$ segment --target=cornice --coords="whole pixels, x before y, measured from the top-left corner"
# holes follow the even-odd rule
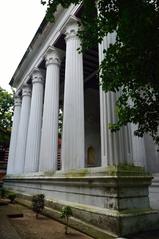
[[[49,24],[44,28],[42,34],[38,35],[32,48],[29,48],[30,46],[27,48],[31,51],[29,53],[24,55],[22,64],[20,64],[15,72],[10,84],[11,85],[19,90],[21,90],[24,83],[25,84],[29,80],[30,74],[34,67],[38,67],[40,63],[41,63],[45,56],[45,53],[48,47],[53,45],[54,43],[58,38],[62,32],[65,25],[65,24],[71,16],[72,14],[76,12],[80,5],[80,4],[77,6],[72,6],[71,4],[70,8],[64,10],[62,9],[59,10],[59,13],[55,22],[53,25]]]

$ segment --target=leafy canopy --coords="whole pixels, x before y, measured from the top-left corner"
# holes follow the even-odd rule
[[[115,124],[111,124],[111,130],[115,131],[119,130],[121,126],[125,125],[130,122],[137,124],[138,127],[134,134],[141,137],[146,133],[152,136],[153,140],[159,145],[158,127],[159,123],[159,0],[100,0],[96,1],[90,0],[83,0],[82,2],[84,10],[81,18],[81,22],[84,27],[78,32],[82,40],[82,50],[85,50],[101,42],[104,37],[109,33],[116,32],[116,42],[109,47],[107,51],[104,51],[104,58],[100,66],[100,74],[102,87],[105,92],[111,91],[116,92],[120,89],[121,90],[121,94],[116,103],[117,107],[118,120]],[[78,4],[82,1],[76,0],[41,0],[41,4],[47,4],[47,14],[46,16],[49,21],[54,21],[54,14],[59,4],[66,8],[72,3],[74,4]],[[96,14],[96,9],[98,9],[98,14]]]
[[[0,87],[0,131],[1,129],[0,140],[1,142],[7,140],[8,140],[8,131],[10,132],[11,127],[12,123],[13,105],[13,96],[5,90]]]

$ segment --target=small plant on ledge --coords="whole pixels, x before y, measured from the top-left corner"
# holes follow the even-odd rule
[[[72,210],[70,206],[64,206],[63,208],[62,206],[61,214],[61,218],[64,218],[65,220],[65,234],[68,234],[69,221],[69,217],[73,215],[72,212]]]
[[[7,195],[8,191],[4,188],[2,187],[0,191],[1,198],[3,198],[7,197]]]
[[[43,194],[36,194],[38,195],[34,195],[32,198],[32,208],[33,210],[36,214],[36,219],[40,218],[39,217],[40,212],[41,213],[44,208],[45,204],[44,197],[45,199],[45,195]]]
[[[9,196],[7,196],[11,203],[14,203],[16,198],[16,193],[12,192],[9,192],[8,195]]]

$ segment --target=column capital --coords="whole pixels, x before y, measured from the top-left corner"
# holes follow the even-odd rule
[[[34,68],[31,75],[32,79],[32,83],[35,84],[35,83],[39,83],[43,84],[44,82],[43,76],[41,72],[38,68]]]
[[[14,106],[16,107],[17,106],[21,106],[21,101],[22,103],[20,96],[16,95],[14,97]]]
[[[23,86],[22,93],[22,97],[25,96],[31,96],[31,90],[30,86],[26,84],[26,85]]]
[[[78,35],[79,26],[78,22],[74,20],[70,21],[69,21],[66,26],[65,31],[65,40],[67,41],[68,39],[77,38],[78,38],[78,37],[77,33]]]
[[[45,55],[46,65],[47,66],[51,64],[55,64],[59,66],[61,63],[60,57],[58,51],[55,47],[49,46],[47,50]]]

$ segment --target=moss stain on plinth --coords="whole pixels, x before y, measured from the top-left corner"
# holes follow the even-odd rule
[[[118,164],[120,165],[115,165],[106,167],[106,175],[109,176],[146,176],[144,177],[148,176],[151,176],[150,173],[146,172],[144,168],[139,166],[135,166],[132,164]]]
[[[88,169],[84,168],[85,169],[75,170],[71,170],[65,173],[64,172],[64,176],[68,178],[79,177],[84,177],[89,175],[89,173]]]
[[[44,176],[50,177],[55,176],[56,171],[45,171],[43,175]]]

